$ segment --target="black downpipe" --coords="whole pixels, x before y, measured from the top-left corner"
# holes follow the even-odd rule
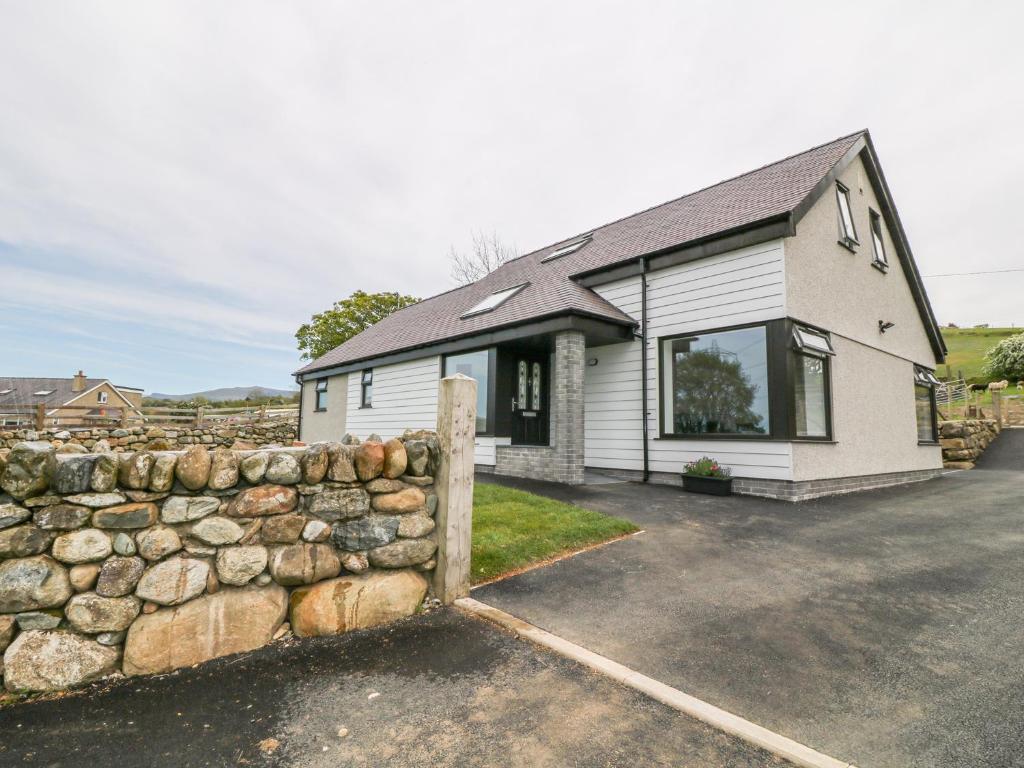
[[[640,258],[641,266],[641,326],[642,360],[642,424],[643,446],[643,481],[648,482],[650,474],[649,467],[648,422],[648,346],[647,323],[647,281],[648,263],[647,258]]]

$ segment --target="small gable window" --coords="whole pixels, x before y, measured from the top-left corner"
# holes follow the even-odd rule
[[[108,393],[104,391],[100,391],[98,394],[98,404],[107,404]]]
[[[545,263],[575,252],[579,250],[589,243],[592,238],[592,232],[571,242],[561,246],[545,257],[541,259],[541,263]]]
[[[882,222],[880,214],[873,210],[870,210],[870,219],[872,240],[874,257],[873,264],[883,271],[887,271],[889,265],[882,235]]]
[[[315,386],[315,411],[327,411],[327,398],[328,378],[317,379]]]
[[[840,235],[839,242],[846,247],[852,249],[858,242],[853,219],[849,191],[843,184],[837,182],[836,190],[839,215],[839,221]]]
[[[491,294],[475,305],[460,317],[465,318],[491,311],[497,308],[528,285],[527,283],[519,285],[496,292]]]
[[[361,408],[372,408],[373,384],[373,373],[372,369],[367,369],[362,372],[361,379]]]

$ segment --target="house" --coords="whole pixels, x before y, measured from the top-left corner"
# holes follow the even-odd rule
[[[43,410],[45,426],[78,426],[100,419],[120,419],[124,408],[134,415],[141,415],[143,389],[116,385],[105,379],[87,377],[80,369],[75,376],[68,378],[0,377],[0,426],[36,426],[39,408]]]
[[[708,454],[733,470],[736,491],[793,500],[934,477],[943,467],[937,441],[933,370],[944,359],[945,347],[870,136],[864,130],[564,240],[508,262],[481,280],[404,308],[296,372],[301,388],[301,439],[335,439],[343,433],[392,435],[434,425],[439,377],[463,372],[479,382],[476,461],[480,470],[581,484],[585,468],[636,479],[678,483],[684,463]]]

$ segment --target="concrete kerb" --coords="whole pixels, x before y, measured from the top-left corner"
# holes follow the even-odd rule
[[[520,636],[590,668],[689,716],[785,759],[802,768],[857,768],[851,763],[836,759],[719,708],[528,623],[500,610],[471,598],[462,598],[455,601],[457,607],[512,631]]]

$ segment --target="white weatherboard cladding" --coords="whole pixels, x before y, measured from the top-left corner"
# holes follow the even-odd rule
[[[361,375],[349,375],[347,417],[346,430],[363,439],[373,432],[385,439],[401,435],[405,429],[436,429],[438,392],[440,375],[440,357],[432,356],[406,362],[373,368],[372,408],[361,408]]]
[[[786,317],[784,259],[782,241],[763,244],[648,273],[648,395],[649,465],[652,472],[680,472],[685,462],[709,454],[731,468],[736,476],[777,479],[792,479],[792,447],[790,443],[731,439],[683,440],[659,439],[658,337]],[[587,467],[638,470],[643,469],[641,370],[641,343],[636,341],[587,349],[587,359],[597,358],[598,365],[585,368],[585,463]],[[604,298],[635,318],[641,317],[641,278],[632,277],[594,288]]]
[[[348,376],[348,394],[346,431],[364,439],[374,432],[386,440],[400,435],[407,429],[436,429],[441,357],[433,356],[403,363],[373,368],[372,408],[361,408],[361,376],[356,372]],[[495,465],[495,437],[476,437],[475,460],[476,464]]]

